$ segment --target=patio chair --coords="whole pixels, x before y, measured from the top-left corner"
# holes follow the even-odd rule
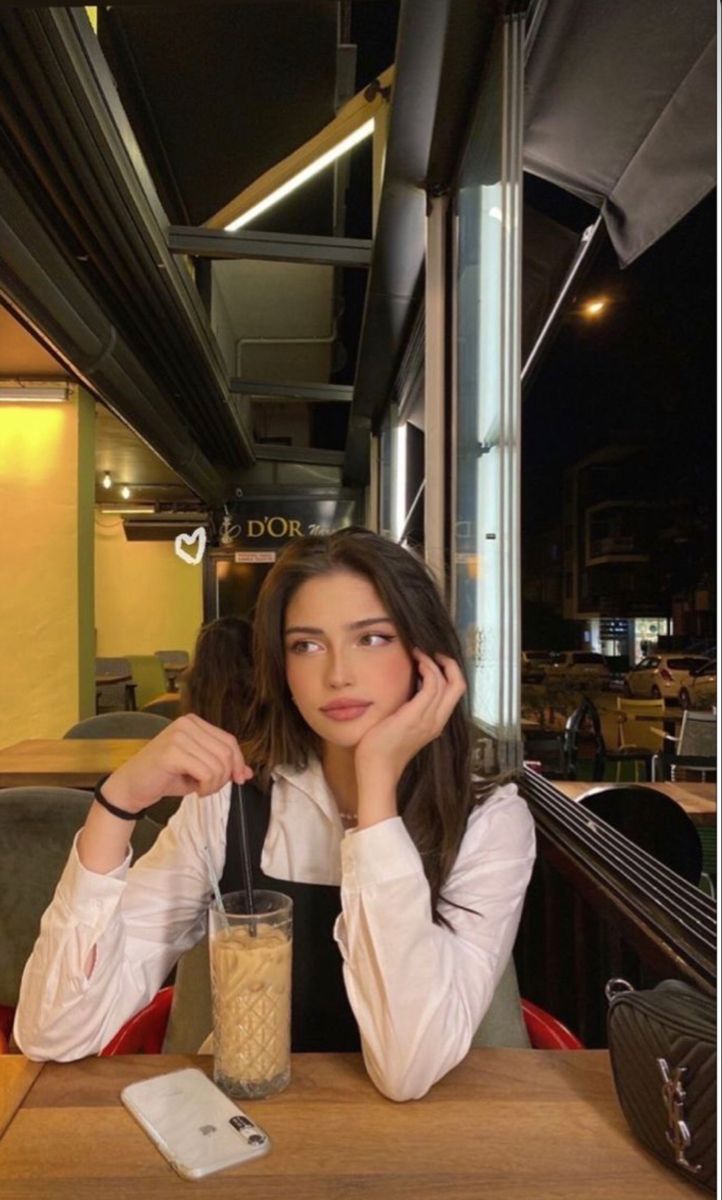
[[[579,805],[601,819],[690,883],[699,886],[702,867],[702,848],[698,832],[692,820],[676,802],[652,787],[636,784],[631,784],[590,791],[579,800]]]
[[[567,719],[563,729],[547,729],[543,727],[523,733],[524,747],[524,759],[539,763],[539,772],[548,778],[573,780],[577,778],[579,747],[587,722],[593,727],[592,710],[597,711],[591,701],[585,695]]]
[[[717,718],[715,712],[684,710],[679,736],[675,737],[660,729],[654,731],[664,740],[660,752],[653,760],[653,777],[674,780],[678,778],[677,771],[689,772],[705,781],[710,773],[716,777],[717,761]]]
[[[525,762],[547,778],[554,779],[567,779],[566,770],[565,741],[564,730],[540,727],[536,729],[523,731],[523,757]]]
[[[635,781],[639,774],[638,762],[645,761],[647,778],[652,778],[651,758],[662,749],[664,732],[647,722],[663,721],[665,712],[665,703],[663,699],[631,700],[625,697],[617,697],[618,751],[643,751],[643,758],[635,759]],[[620,776],[620,762],[617,766],[617,780]]]
[[[599,711],[590,697],[585,695],[569,719],[565,731],[566,743],[566,767],[569,772],[564,778],[577,779],[580,742],[585,732],[590,731],[594,741],[594,755],[592,767],[592,781],[600,781],[604,779],[608,763],[615,765],[618,778],[623,763],[634,763],[636,776],[638,764],[642,764],[647,779],[651,779],[651,763],[653,751],[632,745],[610,748],[606,743]]]

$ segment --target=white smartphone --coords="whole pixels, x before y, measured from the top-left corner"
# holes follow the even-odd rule
[[[267,1153],[271,1144],[267,1134],[245,1114],[199,1069],[187,1068],[130,1085],[121,1091],[121,1100],[175,1170],[184,1178],[194,1179]]]

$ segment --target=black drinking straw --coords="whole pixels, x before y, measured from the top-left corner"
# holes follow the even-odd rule
[[[230,799],[237,798],[239,816],[240,848],[243,883],[246,899],[246,913],[254,915],[253,885],[248,833],[244,803],[242,786],[235,782],[232,785],[232,795]],[[250,936],[257,937],[256,923],[253,919],[249,924]]]

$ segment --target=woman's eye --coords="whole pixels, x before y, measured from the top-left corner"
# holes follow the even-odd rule
[[[305,654],[314,652],[314,650],[318,648],[318,643],[308,640],[300,640],[290,645],[289,649],[291,653],[300,654]]]
[[[378,646],[378,645],[389,644],[395,640],[395,636],[378,633],[368,633],[363,635],[360,640],[362,644]]]

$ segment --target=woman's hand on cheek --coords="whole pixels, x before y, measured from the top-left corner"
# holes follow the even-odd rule
[[[365,783],[372,779],[375,783],[390,784],[395,788],[406,766],[421,749],[439,736],[466,690],[463,674],[455,659],[439,654],[435,660],[418,649],[413,652],[418,668],[420,685],[413,697],[373,727],[362,737],[355,750],[356,777],[361,794]]]

